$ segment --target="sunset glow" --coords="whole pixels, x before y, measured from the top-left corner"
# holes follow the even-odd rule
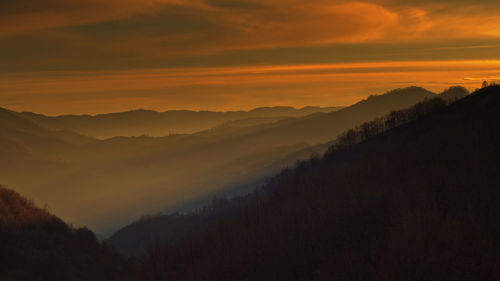
[[[185,68],[144,69],[110,71],[62,72],[44,72],[13,74],[5,75],[0,81],[0,91],[7,107],[22,111],[33,110],[55,115],[63,113],[95,113],[114,112],[142,108],[154,109],[161,111],[172,109],[213,110],[246,110],[263,105],[289,105],[300,107],[306,104],[322,106],[349,105],[369,94],[381,93],[394,88],[419,85],[438,92],[451,85],[461,85],[472,90],[478,87],[483,80],[500,80],[500,60],[465,60],[463,61],[411,61],[291,65]]]
[[[499,235],[500,191],[500,0],[33,0],[0,0],[0,280],[16,281],[258,281],[455,280],[500,280]]]
[[[54,115],[69,113],[102,113],[142,108],[159,110],[178,109],[209,110],[240,110],[258,106],[287,105],[300,107],[306,105],[348,105],[370,94],[379,93],[398,87],[417,85],[436,91],[454,85],[462,85],[470,89],[476,89],[483,80],[496,80],[500,75],[500,17],[496,11],[500,5],[487,1],[450,0],[441,2],[393,0],[351,1],[240,0],[236,1],[219,0],[91,1],[76,0],[64,1],[51,0],[39,2],[25,1],[0,3],[0,106],[18,110],[34,111]]]

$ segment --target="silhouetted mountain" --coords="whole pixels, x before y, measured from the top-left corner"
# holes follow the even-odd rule
[[[470,93],[466,88],[459,86],[454,86],[447,89],[439,95],[442,99],[452,101],[460,99],[470,94]]]
[[[0,280],[23,280],[30,281],[43,280],[60,281],[75,280],[120,280],[126,264],[121,258],[106,247],[98,243],[94,234],[86,228],[76,229],[68,226],[60,219],[44,210],[38,208],[30,201],[22,197],[14,191],[0,187]]]
[[[344,133],[324,157],[301,162],[294,168],[284,170],[256,192],[244,197],[224,202],[223,211],[218,211],[216,218],[167,245],[153,244],[140,272],[141,280],[419,280],[500,280],[500,224],[498,219],[500,192],[500,145],[500,87],[488,87],[449,105],[439,99],[425,101],[405,111],[396,111]],[[207,208],[197,216],[209,217],[220,208]],[[178,216],[170,222],[182,220]],[[186,217],[186,221],[192,221],[193,217]]]
[[[274,124],[268,124],[264,126],[254,126],[255,132],[248,133],[248,129],[240,135],[241,131],[234,128],[219,127],[209,131],[198,133],[202,135],[210,135],[238,137],[242,136],[246,139],[238,140],[238,144],[246,142],[255,143],[255,138],[270,138],[279,137],[271,129],[279,129],[286,130],[291,140],[299,140],[312,137],[324,139],[326,134],[333,139],[341,133],[341,128],[350,129],[357,124],[349,120],[358,119],[363,120],[377,117],[379,112],[384,112],[383,108],[387,103],[397,108],[407,104],[413,104],[422,99],[438,96],[443,98],[443,94],[436,95],[424,89],[416,87],[412,87],[404,89],[398,89],[379,96],[371,96],[367,99],[338,112],[330,113],[327,120],[316,121],[328,116],[323,115],[311,116],[299,120],[291,119],[283,120]],[[160,237],[163,243],[170,243],[177,240],[185,234],[196,231],[200,227],[205,224],[214,216],[205,214],[198,216],[191,215],[183,216],[148,216],[147,220],[140,220],[120,230],[108,239],[109,243],[122,253],[127,255],[144,253],[148,242]],[[305,147],[268,163],[263,162],[257,167],[258,171],[253,173],[266,178],[274,174],[283,168],[293,164],[299,159],[307,159],[314,155],[321,155],[337,141],[331,141],[326,143]],[[313,128],[308,135],[302,136],[303,128],[297,129],[297,123],[303,126]],[[264,182],[263,180],[247,188],[247,192]],[[239,159],[239,162],[247,163],[250,159]],[[260,143],[269,143],[273,140],[267,139]],[[231,149],[229,144],[225,144],[224,149]],[[261,157],[268,159],[263,154]],[[330,123],[333,127],[328,127]],[[284,134],[282,130],[279,134]],[[317,124],[321,125],[314,128]]]
[[[182,214],[177,212],[169,215],[160,214],[143,216],[138,220],[124,227],[105,240],[108,245],[126,257],[139,257],[147,255],[148,248],[153,244],[170,245],[178,242],[205,228],[207,224],[216,222],[219,216],[223,216],[237,208],[244,202],[245,197],[237,196],[230,200],[219,197],[213,197],[209,204],[194,211]]]
[[[56,142],[49,139],[48,143],[59,149],[49,149],[30,154],[34,159],[26,159],[23,165],[13,166],[6,170],[0,169],[0,176],[4,183],[27,195],[51,206],[56,213],[64,214],[64,219],[88,226],[105,235],[131,221],[140,214],[189,210],[205,204],[214,196],[236,195],[248,193],[278,171],[314,153],[322,154],[327,147],[324,143],[334,140],[339,134],[362,123],[382,116],[394,110],[404,108],[436,95],[421,88],[412,87],[393,91],[381,96],[375,96],[339,111],[327,113],[316,113],[304,117],[280,119],[278,121],[243,125],[227,125],[189,135],[171,135],[167,137],[122,137],[78,143]],[[14,141],[12,146],[19,145],[31,152],[36,145],[25,145]]]
[[[259,134],[251,142],[261,142],[272,143],[276,142],[283,143],[305,142],[311,144],[318,144],[327,142],[333,140],[341,133],[364,122],[383,116],[393,110],[397,110],[407,108],[414,105],[420,101],[439,96],[420,87],[410,87],[408,88],[394,90],[382,95],[372,95],[367,99],[338,111],[326,114],[302,118],[298,120],[278,122],[274,125],[259,132]],[[443,99],[447,100],[454,99],[461,94],[451,95],[449,90],[441,94]],[[458,91],[453,90],[454,94]]]
[[[224,123],[241,119],[247,119],[252,118],[256,121],[266,122],[266,118],[280,119],[290,117],[297,117],[306,116],[317,112],[325,113],[341,109],[341,107],[305,107],[300,109],[296,109],[291,107],[268,107],[264,108],[259,108],[249,111],[232,111],[224,112],[202,111],[174,110],[162,112],[158,112],[150,110],[137,110],[119,113],[101,114],[93,116],[87,115],[65,115],[53,117],[26,112],[21,115],[41,126],[47,128],[54,130],[68,130],[75,131],[90,136],[98,138],[109,138],[117,136],[138,136],[142,135],[161,136],[166,136],[172,134],[186,134],[209,129]]]

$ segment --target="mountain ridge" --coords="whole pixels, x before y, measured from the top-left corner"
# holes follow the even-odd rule
[[[162,112],[151,110],[140,109],[122,112],[91,115],[68,115],[50,116],[29,112],[17,113],[43,127],[55,130],[69,130],[81,133],[96,138],[104,139],[115,136],[137,136],[145,134],[155,136],[165,136],[171,134],[186,134],[211,128],[226,122],[249,118],[267,117],[282,118],[300,116],[305,116],[317,112],[328,112],[341,109],[341,107],[313,107],[309,106],[297,109],[292,107],[278,106],[274,107],[265,107],[257,108],[247,111],[213,111],[203,110],[199,111],[187,110],[170,110]]]
[[[16,192],[0,186],[0,244],[0,280],[51,280],[55,281],[76,280],[124,280],[120,277],[125,270],[126,262],[107,247],[98,243],[94,234],[86,228],[75,229],[68,225],[59,218],[45,210],[37,207],[29,200],[21,196]]]
[[[261,167],[262,170],[274,171],[278,172],[276,168],[277,167],[285,168],[290,165],[293,165],[297,159],[308,159],[312,157],[318,157],[328,150],[329,148],[338,144],[339,140],[334,140],[329,142],[315,146],[302,149],[297,151],[278,160],[274,163]],[[135,251],[133,249],[139,251],[137,247],[129,246],[132,244],[125,238],[131,233],[126,233],[125,228],[110,237],[108,241],[116,247],[126,249],[122,252],[129,255]],[[146,230],[150,227],[149,224],[156,224],[156,230],[160,229],[161,231],[165,231],[169,237],[173,235],[168,229],[164,229],[153,221],[142,222],[144,226],[144,230]],[[139,235],[144,235],[147,237],[155,237],[155,233],[146,231],[144,234],[140,234],[140,231],[136,229],[131,229],[130,232],[135,232]],[[170,216],[158,217],[158,220],[164,220],[166,224],[171,222]],[[197,223],[202,223],[203,221],[192,217],[191,223],[199,222]],[[351,152],[348,158],[351,162],[355,154]],[[441,98],[440,94],[431,97]],[[397,95],[401,92],[397,91],[393,93]],[[431,100],[426,102],[432,105]],[[185,232],[184,226],[180,229]],[[251,189],[247,186],[247,192]],[[424,90],[423,94],[427,94]],[[373,99],[377,99],[377,97],[373,97]],[[333,115],[339,113],[331,113]],[[263,179],[262,182],[266,182]],[[135,245],[141,245],[140,243]],[[177,229],[177,227],[173,226]]]
[[[64,219],[79,224],[88,225],[105,236],[139,215],[151,212],[185,210],[187,206],[196,206],[195,202],[204,202],[214,195],[228,192],[249,190],[275,173],[310,153],[314,153],[315,149],[302,153],[296,152],[331,141],[344,131],[365,122],[388,113],[392,110],[407,107],[434,95],[427,91],[418,89],[417,94],[405,96],[416,88],[408,88],[395,93],[403,98],[391,104],[380,102],[384,97],[376,97],[357,105],[352,109],[345,109],[335,112],[283,119],[268,123],[240,127],[236,126],[188,135],[172,135],[165,137],[119,137],[80,144],[67,144],[63,150],[54,141],[43,145],[31,145],[28,141],[27,146],[32,149],[39,147],[41,151],[35,155],[47,156],[51,164],[37,163],[38,159],[20,158],[15,166],[9,165],[0,170],[0,175],[6,184],[42,203],[47,203],[57,212],[65,215]],[[366,113],[365,109],[374,103],[374,109]],[[316,152],[324,152],[324,147],[318,146]]]
[[[500,277],[498,251],[500,227],[498,221],[500,190],[500,162],[498,162],[500,134],[500,87],[489,87],[448,105],[434,100],[418,104],[407,111],[392,113],[385,118],[365,123],[341,136],[339,142],[323,157],[300,162],[295,167],[283,170],[259,190],[245,197],[234,200],[216,202],[198,216],[204,216],[219,212],[212,221],[170,244],[155,243],[147,252],[149,257],[141,271],[142,280],[154,280],[161,277],[182,280],[448,280],[496,280]],[[379,134],[376,127],[383,124],[389,129]],[[172,216],[171,222],[180,219]]]

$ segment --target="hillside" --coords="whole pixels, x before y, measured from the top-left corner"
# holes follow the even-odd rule
[[[31,281],[42,280],[60,281],[75,280],[120,280],[125,268],[125,262],[108,248],[99,244],[94,234],[87,229],[74,229],[65,224],[62,220],[44,210],[38,208],[31,202],[13,191],[0,186],[0,280],[27,280]]]
[[[170,242],[177,239],[185,233],[191,231],[195,231],[197,227],[204,224],[211,217],[205,214],[200,217],[192,216],[187,216],[188,219],[183,220],[178,216],[153,216],[146,220],[141,220],[120,230],[108,239],[108,242],[118,250],[125,254],[135,254],[144,252],[146,244],[152,239],[156,237],[164,237],[163,242]],[[329,147],[336,144],[335,140],[330,142],[301,149],[282,158],[273,163],[258,168],[262,171],[276,171],[278,167],[286,167],[295,163],[296,159],[307,159],[314,155],[321,155],[328,150]],[[449,100],[453,100],[459,97],[463,97],[467,93],[462,90],[463,88],[456,87],[450,89],[439,95],[437,97]],[[402,91],[394,91],[379,97],[371,97],[371,99],[381,104],[391,101],[391,95],[403,100],[400,95]],[[364,110],[368,111],[366,107],[376,108],[368,103],[367,100],[353,106],[365,107]],[[450,97],[448,93],[456,91],[464,93],[458,96],[456,94]],[[419,88],[415,88],[426,96],[429,93]],[[409,92],[418,96],[418,92]],[[332,130],[337,129],[332,126]],[[187,225],[192,227],[185,227]]]
[[[78,150],[82,146],[95,141],[95,139],[70,131],[52,130],[39,126],[19,113],[0,108],[0,160],[0,176],[2,183],[8,186],[13,186],[17,190],[41,200],[35,191],[39,188],[30,185],[42,182],[47,178],[58,178],[59,174],[55,175],[53,171],[62,171],[66,165],[67,161],[66,155],[72,151]],[[29,185],[24,185],[24,181],[31,181]]]
[[[46,153],[42,156],[49,156],[49,155],[68,148],[92,142],[95,139],[67,130],[53,130],[42,127],[29,119],[24,117],[23,114],[0,108],[0,140],[15,142],[22,146],[23,146],[36,153]]]
[[[163,112],[159,112],[150,110],[137,110],[117,113],[101,114],[93,116],[87,115],[74,115],[48,116],[26,112],[21,114],[26,118],[40,126],[54,130],[69,130],[93,137],[103,139],[118,136],[138,136],[142,135],[161,136],[166,136],[172,134],[189,134],[199,131],[206,130],[224,123],[233,122],[244,119],[253,119],[256,124],[268,122],[268,119],[276,120],[293,117],[301,117],[316,113],[325,113],[341,109],[341,107],[305,107],[300,109],[296,109],[291,107],[267,107],[263,108],[258,108],[248,111],[234,111],[222,112],[204,111],[172,110]]]
[[[6,184],[27,195],[51,206],[56,213],[63,214],[65,220],[88,226],[102,234],[107,235],[143,214],[162,211],[167,213],[195,208],[215,195],[230,193],[244,194],[283,168],[307,157],[312,153],[322,153],[327,148],[324,144],[334,139],[344,131],[397,109],[408,107],[435,94],[421,88],[413,87],[393,91],[383,95],[373,97],[336,112],[314,114],[298,118],[288,118],[264,124],[228,125],[188,135],[172,135],[165,137],[121,137],[59,146],[57,141],[47,141],[56,148],[63,147],[57,151],[13,140],[13,145],[18,145],[28,151],[37,151],[23,162],[6,170],[0,170],[0,176]]]
[[[162,248],[150,248],[149,255],[141,272],[141,280],[427,280],[498,280],[500,276],[499,266],[500,224],[498,218],[500,211],[500,164],[498,160],[500,135],[500,87],[489,87],[481,90],[448,106],[438,100],[421,103],[407,111],[393,112],[385,117],[362,125],[345,133],[324,157],[302,162],[294,168],[284,170],[255,193],[239,199],[238,206],[230,208],[195,232]]]

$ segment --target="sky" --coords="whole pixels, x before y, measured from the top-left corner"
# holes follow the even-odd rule
[[[437,92],[453,85],[462,85],[472,90],[480,86],[482,80],[500,81],[500,1],[470,0],[419,1],[415,0],[381,0],[359,1],[315,0],[18,0],[0,0],[0,106],[19,111],[32,111],[50,115],[69,114],[92,114],[123,111],[140,108],[163,111],[173,109],[212,110],[239,110],[263,106],[286,105],[298,107],[307,105],[324,106],[349,105],[371,94],[379,94],[395,88],[417,85]]]

